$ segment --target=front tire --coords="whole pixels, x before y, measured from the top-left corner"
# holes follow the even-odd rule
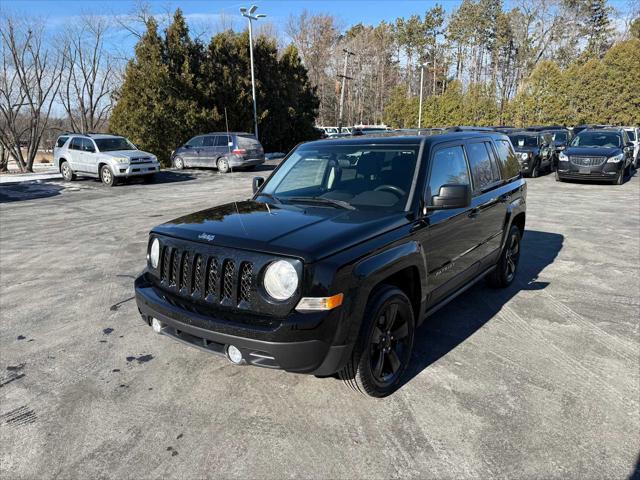
[[[415,319],[411,303],[405,294],[398,288],[388,285],[383,285],[374,290],[366,307],[360,334],[350,360],[339,373],[340,378],[351,388],[361,393],[374,397],[384,397],[392,393],[398,388],[411,357],[414,341]]]
[[[619,174],[613,182],[614,185],[622,185],[624,182],[625,170],[626,169],[622,168]]]
[[[65,161],[61,164],[60,169],[61,173],[64,181],[69,182],[73,180],[75,180],[76,176],[74,172],[72,170],[68,162],[66,161]]]
[[[228,160],[224,157],[222,157],[217,160],[217,168],[220,173],[225,173],[229,172],[230,169]]]
[[[539,163],[535,163],[531,171],[531,175],[530,173],[531,178],[535,178],[539,177],[540,173],[540,170]]]
[[[506,288],[512,283],[516,276],[520,253],[521,236],[522,236],[520,229],[516,226],[512,225],[509,231],[506,242],[495,269],[487,277],[489,285],[496,288]]]
[[[182,158],[180,157],[176,157],[174,160],[174,167],[179,170],[185,169],[184,168],[184,162]]]
[[[116,183],[115,177],[108,166],[105,165],[101,167],[100,176],[102,183],[106,186],[111,187],[115,185]]]

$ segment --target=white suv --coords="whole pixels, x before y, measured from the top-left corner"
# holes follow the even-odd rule
[[[626,131],[630,141],[634,144],[633,166],[637,169],[640,167],[640,127],[624,127],[625,131]]]
[[[153,181],[155,173],[159,171],[160,165],[157,159],[154,155],[137,149],[130,141],[123,137],[105,134],[64,134],[59,137],[54,148],[54,162],[56,167],[61,173],[65,181],[71,181],[78,175],[100,178],[105,185],[112,186],[116,184],[118,180],[130,177],[143,177],[145,181]]]

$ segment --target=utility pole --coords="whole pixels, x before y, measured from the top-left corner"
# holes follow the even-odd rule
[[[250,65],[252,90],[254,121],[254,134],[258,140],[258,128],[257,111],[255,87],[254,68],[253,51],[252,28],[252,20],[256,21],[267,16],[264,14],[253,15],[258,8],[256,5],[252,5],[249,9],[245,8],[240,8],[241,15],[248,19],[249,27],[250,58]]]
[[[342,133],[343,115],[343,108],[345,88],[347,79],[351,80],[353,77],[347,77],[348,56],[355,56],[355,53],[351,52],[346,49],[342,49],[345,54],[343,74],[337,76],[342,78],[341,92],[340,99],[339,108],[338,129],[338,133]]]
[[[419,103],[419,108],[418,129],[422,128],[421,127],[422,110],[423,94],[423,87],[424,69],[427,65],[428,67],[429,62],[425,62],[421,64],[420,90]]]

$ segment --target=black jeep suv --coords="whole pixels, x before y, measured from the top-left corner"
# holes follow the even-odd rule
[[[521,131],[517,132],[510,132],[508,135],[518,156],[522,174],[528,176],[536,178],[544,171],[551,171],[553,168],[553,162],[554,148],[552,145],[552,135],[548,133],[533,131]]]
[[[373,396],[385,396],[397,388],[412,353],[415,329],[426,317],[485,276],[493,286],[506,287],[516,275],[525,220],[526,182],[521,179],[518,163],[508,138],[500,133],[461,132],[436,135],[321,140],[300,145],[287,156],[266,182],[261,178],[254,179],[254,195],[250,200],[209,208],[155,227],[149,235],[147,269],[135,280],[136,302],[144,320],[157,332],[217,354],[225,355],[231,362],[324,376],[338,375],[351,387]]]
[[[599,128],[595,129],[584,129],[574,138],[570,145],[559,156],[558,167],[556,171],[556,181],[562,181],[566,179],[608,181],[619,185],[624,182],[625,175],[629,174],[633,159],[633,145],[623,128]]]

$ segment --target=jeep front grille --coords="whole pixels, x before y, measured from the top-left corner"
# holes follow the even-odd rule
[[[228,258],[218,258],[173,247],[165,246],[161,258],[161,264],[159,270],[161,284],[169,288],[173,288],[183,295],[202,297],[206,303],[220,303],[230,306],[237,306],[242,302],[246,308],[250,305],[254,286],[253,263],[244,261],[240,263]],[[219,271],[222,264],[222,272]],[[236,268],[240,264],[240,269]]]
[[[599,166],[605,163],[607,157],[599,156],[594,157],[590,156],[580,156],[570,155],[570,162],[574,164],[574,165],[588,167]]]

